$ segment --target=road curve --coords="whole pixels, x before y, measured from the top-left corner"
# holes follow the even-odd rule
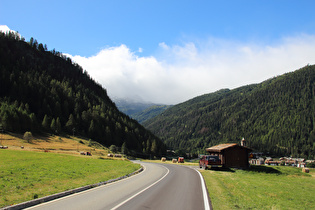
[[[188,167],[181,166],[168,164],[163,164],[169,171],[168,175],[157,184],[151,187],[131,200],[127,202],[118,208],[120,210],[164,209],[181,210],[186,210],[210,209],[208,202],[205,208],[202,187],[200,177],[197,171]]]
[[[174,210],[179,209],[205,209],[204,201],[201,182],[198,172],[190,168],[176,165],[151,163],[141,162],[145,169],[141,173],[125,179],[116,182],[79,193],[29,208],[30,209],[43,209],[47,210],[54,209],[65,209],[69,210],[80,209],[117,209],[121,210],[126,209],[130,210],[133,209],[170,209]]]

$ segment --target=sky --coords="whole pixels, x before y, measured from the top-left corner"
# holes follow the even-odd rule
[[[261,82],[265,80],[285,73],[294,71],[309,64],[315,64],[315,15],[314,11],[315,1],[311,0],[226,0],[197,0],[193,1],[183,0],[179,1],[171,0],[118,0],[64,1],[18,0],[12,1],[0,0],[0,29],[8,28],[18,32],[28,41],[32,36],[40,43],[47,44],[49,50],[55,49],[70,57],[74,61],[83,67],[95,81],[101,84],[112,98],[127,98],[162,104],[177,104],[197,96],[213,92],[223,88],[233,89],[245,85]]]

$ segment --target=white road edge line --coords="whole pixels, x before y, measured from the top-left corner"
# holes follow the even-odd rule
[[[209,202],[206,188],[204,179],[203,178],[203,177],[200,172],[196,169],[195,169],[198,173],[200,177],[201,181],[202,189],[203,193],[204,205],[205,210],[210,210],[210,206]]]
[[[167,173],[161,178],[149,186],[135,194],[119,204],[112,208],[111,210],[115,210],[129,201],[138,195],[145,191],[159,182],[167,176],[169,172],[169,169],[163,166],[163,167],[167,169]]]

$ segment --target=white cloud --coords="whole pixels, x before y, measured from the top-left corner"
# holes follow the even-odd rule
[[[3,33],[11,32],[9,31],[14,32],[16,31],[11,30],[8,26],[4,25],[0,25],[0,31],[5,32]]]
[[[160,47],[165,50],[169,50],[169,47],[163,42],[161,43],[159,43],[159,47]]]
[[[213,92],[222,88],[234,88],[249,84],[258,83],[275,76],[291,71],[295,70],[306,65],[315,63],[315,36],[305,35],[301,35],[297,37],[291,37],[280,40],[278,44],[270,45],[266,45],[251,43],[239,43],[227,40],[212,39],[202,42],[196,43],[192,42],[182,45],[169,46],[165,43],[159,43],[159,54],[147,57],[139,57],[125,45],[103,49],[97,55],[87,58],[79,56],[69,56],[76,62],[89,72],[92,77],[106,88],[109,95],[121,98],[139,96],[144,100],[159,103],[176,104],[202,94]]]
[[[10,30],[8,26],[4,25],[0,25],[0,31],[4,32],[8,32],[13,30]]]
[[[12,30],[6,25],[0,25],[0,31],[6,33],[11,32],[16,33],[16,31]],[[21,39],[21,36],[18,32],[17,34]]]

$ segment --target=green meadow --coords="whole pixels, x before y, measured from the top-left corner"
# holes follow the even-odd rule
[[[315,169],[311,169],[309,174],[302,172],[301,168],[288,167],[282,166],[253,166],[247,170],[209,170],[201,171],[206,183],[213,208],[215,209],[315,209]]]
[[[6,206],[19,203],[52,194],[80,187],[105,181],[123,176],[133,172],[141,167],[138,165],[126,160],[118,160],[97,158],[86,156],[75,156],[63,154],[36,152],[12,150],[0,150],[0,208]]]

